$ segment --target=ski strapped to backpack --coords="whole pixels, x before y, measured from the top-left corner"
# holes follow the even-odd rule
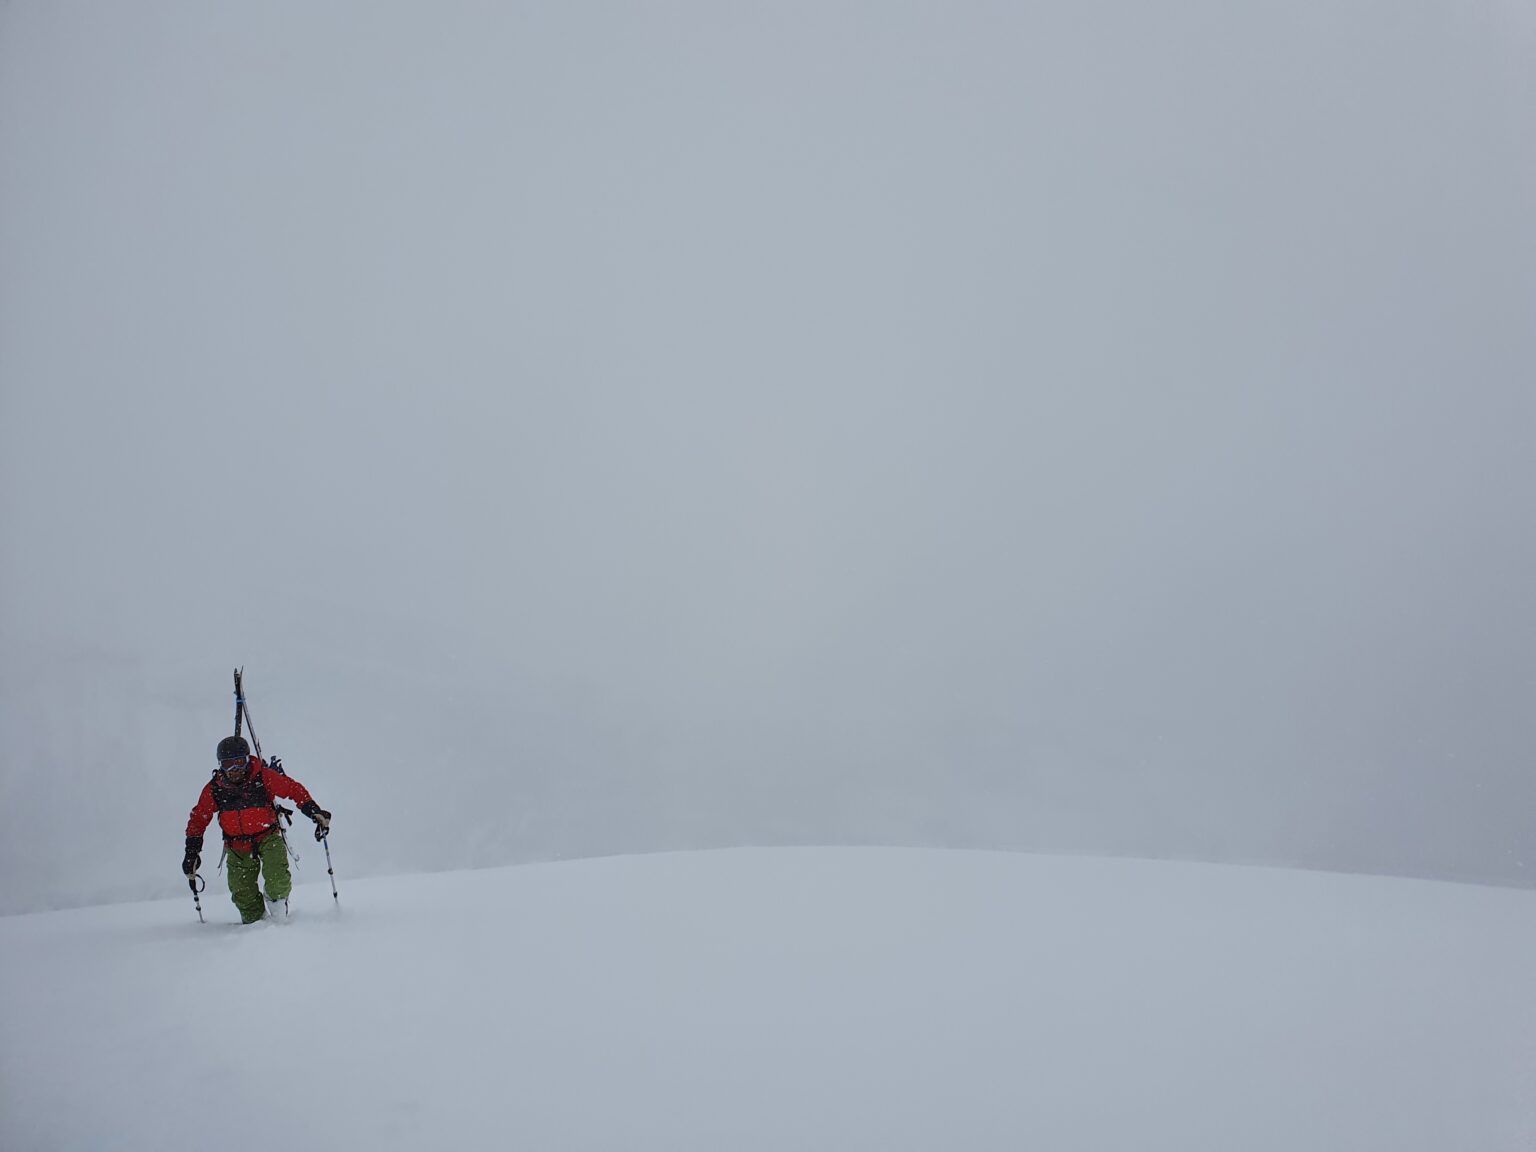
[[[260,743],[249,716],[248,707],[243,690],[243,667],[234,670],[233,675],[234,679],[236,703],[234,735],[238,737],[242,734],[242,724],[249,729],[252,744],[258,758],[262,756]]]
[[[258,759],[266,765],[243,690],[243,667],[234,670],[235,714],[234,736],[241,736],[242,724],[249,732],[252,746]],[[275,826],[284,846],[284,850],[293,861],[297,862],[301,859],[287,839],[283,826],[284,818],[291,827],[293,816],[292,809],[278,803],[275,797],[270,797],[275,816]],[[280,760],[275,758],[266,768],[284,774]],[[221,867],[224,860],[221,855]]]
[[[252,746],[258,758],[267,763],[262,755],[259,739],[256,734],[243,688],[243,667],[233,670],[236,702],[235,724],[234,735],[241,735],[242,722],[249,732]],[[296,863],[300,858],[288,841],[282,825],[285,818],[291,826],[293,816],[292,809],[278,804],[274,796],[272,803],[277,816],[276,829],[288,854]],[[319,837],[324,848],[327,862],[327,870],[333,892],[333,899],[339,907],[339,898],[329,851],[328,837]],[[274,757],[266,769],[285,775],[280,759]]]

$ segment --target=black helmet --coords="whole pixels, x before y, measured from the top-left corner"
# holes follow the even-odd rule
[[[228,760],[249,758],[250,750],[247,740],[237,735],[223,738],[217,746],[217,759],[221,762]]]

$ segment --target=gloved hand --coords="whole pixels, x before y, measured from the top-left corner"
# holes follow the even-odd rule
[[[274,756],[266,762],[267,769],[281,775],[286,775],[280,758]]]
[[[187,836],[186,841],[186,847],[182,867],[183,874],[190,877],[196,873],[201,863],[200,852],[203,840],[201,836]]]
[[[303,813],[315,822],[315,839],[319,841],[325,838],[328,833],[331,816],[329,812],[322,809],[312,801],[300,808]]]

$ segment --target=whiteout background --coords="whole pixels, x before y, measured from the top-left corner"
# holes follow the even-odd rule
[[[749,843],[870,842],[1253,860],[1531,884],[1536,362],[1536,21],[1521,3],[696,4],[55,4],[13,0],[0,10],[0,853],[6,911],[175,892],[182,821],[229,726],[228,668],[245,663],[260,735],[332,809],[353,875],[636,850]]]

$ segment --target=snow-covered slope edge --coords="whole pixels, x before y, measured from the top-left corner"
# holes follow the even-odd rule
[[[0,1147],[22,1149],[622,1149],[1000,1149],[1359,1150],[1528,1149],[1536,1138],[1536,893],[1394,879],[1200,865],[887,849],[765,849],[620,858],[346,883],[338,912],[324,884],[300,887],[289,922],[241,928],[216,883],[204,901],[210,924],[198,925],[189,899],[0,918]]]

